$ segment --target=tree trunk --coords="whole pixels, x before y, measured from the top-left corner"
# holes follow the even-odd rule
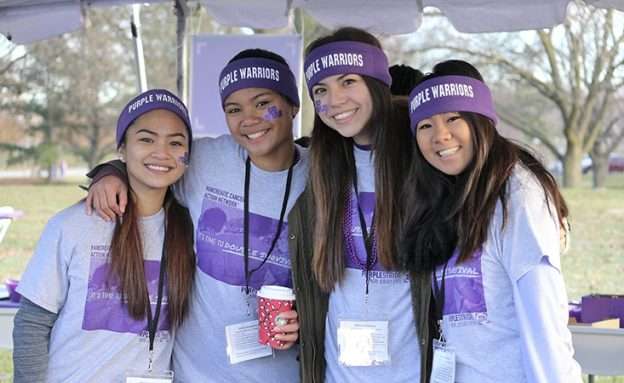
[[[568,146],[564,156],[563,171],[563,186],[567,188],[580,186],[582,177],[581,168],[581,161],[583,154],[581,145],[576,144],[569,140],[568,141]]]
[[[602,155],[597,155],[593,154],[592,157],[593,189],[604,188],[606,184],[606,180],[608,175],[608,154]]]

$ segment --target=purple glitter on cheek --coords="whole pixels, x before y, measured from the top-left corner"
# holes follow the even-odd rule
[[[178,160],[183,164],[188,166],[190,161],[190,159],[188,153],[189,152],[185,152],[183,156],[179,157]]]
[[[328,107],[326,104],[322,104],[320,100],[316,100],[314,103],[316,112],[320,114],[321,113],[327,113],[329,108]]]
[[[281,117],[282,115],[282,111],[280,110],[275,106],[272,106],[268,108],[267,112],[263,115],[263,119],[267,121],[272,121],[277,119]]]

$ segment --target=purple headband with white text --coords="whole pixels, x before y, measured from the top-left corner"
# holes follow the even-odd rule
[[[495,110],[491,93],[486,84],[476,79],[465,76],[442,76],[426,80],[415,87],[410,94],[409,99],[410,127],[414,134],[418,122],[437,114],[451,112],[472,112],[480,114],[492,120],[495,126],[498,120]]]
[[[352,41],[340,41],[322,45],[312,50],[305,58],[304,66],[305,76],[309,93],[312,99],[312,87],[325,78],[331,76],[339,74],[354,74],[365,75],[377,79],[390,87],[392,81],[390,76],[388,60],[383,50],[370,44]]]
[[[177,115],[183,121],[187,128],[189,135],[189,150],[192,142],[192,132],[190,120],[187,108],[182,101],[173,93],[165,89],[151,89],[138,95],[128,102],[122,110],[118,119],[116,133],[116,139],[117,147],[120,147],[124,139],[126,131],[140,116],[153,110],[162,109],[167,110]]]
[[[230,94],[241,89],[252,88],[265,88],[275,91],[283,96],[296,106],[300,106],[299,95],[294,75],[288,66],[270,59],[254,57],[248,58],[238,59],[226,65],[219,76],[219,91],[221,96],[222,106]]]

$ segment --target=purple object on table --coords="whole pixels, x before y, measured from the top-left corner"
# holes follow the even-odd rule
[[[568,304],[569,312],[569,317],[575,319],[577,323],[582,323],[582,316],[581,318],[582,313],[581,308],[581,304],[579,303],[575,303],[571,302]]]
[[[624,295],[591,294],[582,297],[581,308],[581,317],[583,323],[589,323],[609,319],[620,318],[620,328],[624,328]]]
[[[9,300],[16,303],[20,301],[21,297],[21,295],[16,291],[19,281],[14,279],[7,279],[5,282],[6,287],[9,292]]]

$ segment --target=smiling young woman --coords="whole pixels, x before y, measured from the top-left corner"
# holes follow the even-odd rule
[[[169,371],[175,332],[188,318],[194,274],[195,258],[193,248],[192,224],[187,210],[176,201],[170,188],[186,171],[192,134],[187,109],[176,96],[163,89],[155,89],[140,94],[124,107],[118,121],[116,137],[120,155],[127,164],[130,193],[126,212],[114,222],[107,222],[97,217],[85,214],[85,203],[81,202],[55,215],[47,224],[18,289],[23,297],[20,309],[16,315],[14,333],[14,360],[15,382],[122,381],[128,376],[149,372],[171,381],[172,376],[164,372]]]

